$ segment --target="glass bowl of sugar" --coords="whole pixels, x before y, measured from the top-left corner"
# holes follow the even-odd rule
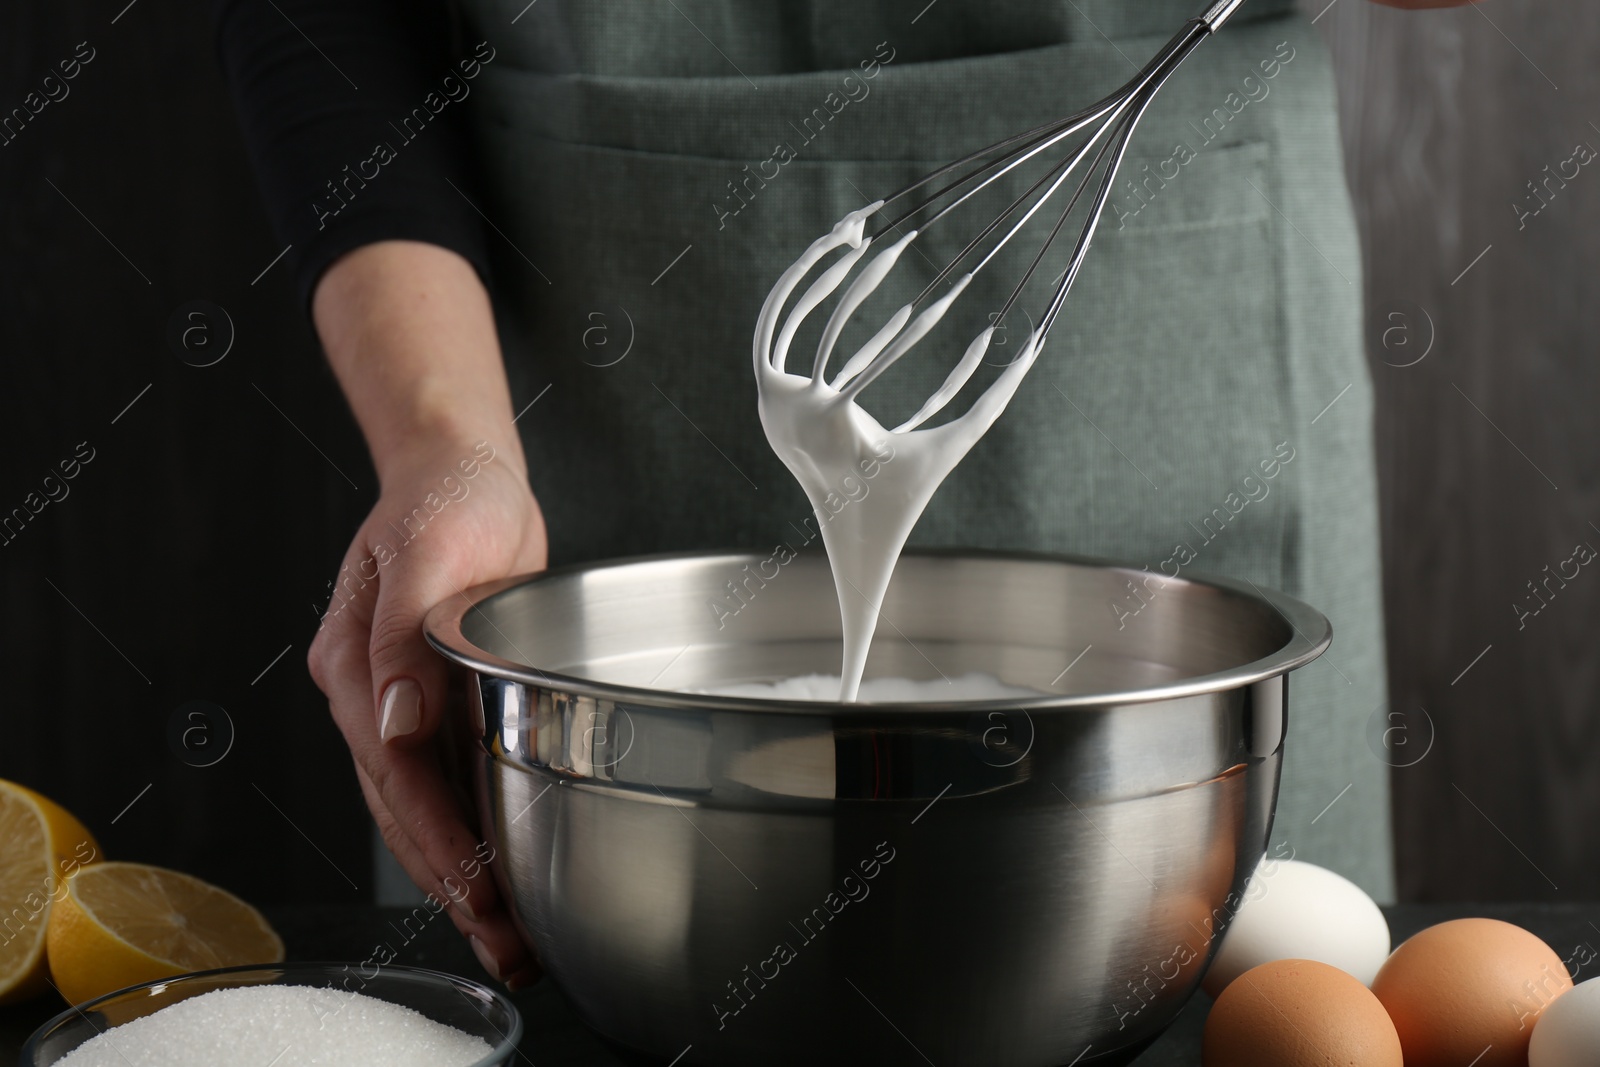
[[[126,988],[64,1011],[34,1033],[22,1051],[21,1067],[230,1067],[234,1064],[335,1067],[381,1063],[389,1067],[495,1067],[511,1063],[524,1028],[519,1011],[505,996],[478,983],[438,971],[395,965],[371,968],[339,963],[291,963],[235,967],[198,972]]]

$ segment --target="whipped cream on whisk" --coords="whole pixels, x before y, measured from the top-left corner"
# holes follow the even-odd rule
[[[866,220],[883,205],[881,201],[848,214],[785,271],[767,297],[756,325],[754,348],[760,418],[769,443],[801,485],[817,516],[840,604],[844,646],[838,700],[855,701],[889,581],[907,538],[938,486],[998,418],[1032,364],[1039,345],[1031,332],[1016,357],[963,415],[932,428],[917,428],[953,399],[981,363],[996,329],[992,326],[977,335],[943,384],[913,417],[888,430],[855,401],[860,391],[932,329],[973,276],[969,273],[955,280],[947,291],[918,313],[912,303],[902,307],[849,359],[831,381],[825,376],[830,356],[848,317],[875,291],[917,232],[913,229],[876,254],[849,285],[829,319],[809,376],[786,371],[788,350],[802,319],[838,289],[874,243],[865,234]],[[871,464],[879,465],[870,491],[841,510],[828,507]],[[839,249],[849,250],[819,275],[778,327],[783,306],[808,273]]]
[[[818,516],[841,607],[844,647],[840,700],[855,699],[885,591],[904,542],[937,487],[1002,412],[1034,360],[1084,263],[1135,128],[1156,94],[1196,47],[1224,25],[1244,0],[1212,0],[1202,15],[1189,21],[1130,81],[1089,107],[999,141],[928,173],[888,198],[848,214],[785,272],[767,297],[757,323],[754,350],[761,419],[770,444],[803,486]],[[1087,205],[1067,267],[1051,283],[1055,292],[1017,356],[963,415],[932,429],[915,429],[952,399],[975,371],[996,332],[992,325],[975,338],[945,382],[911,419],[888,431],[854,402],[859,392],[928,333],[966,286],[1060,189],[1074,190],[999,315],[1010,310],[1081,202]],[[926,229],[1009,173],[1028,183],[1019,168],[1038,158],[1047,168],[973,237],[913,302],[904,306],[855,353],[831,381],[824,377],[833,348],[847,320],[879,285],[918,231],[913,228],[875,255],[850,282],[827,323],[809,378],[786,372],[788,348],[802,319],[841,286],[875,241],[917,218]],[[828,521],[822,510],[834,485],[889,438],[895,459],[878,474],[871,494]],[[881,207],[916,192],[925,198],[871,239],[864,225]],[[833,252],[847,250],[811,284],[777,330],[784,305],[806,274]],[[947,281],[943,295],[916,309]]]

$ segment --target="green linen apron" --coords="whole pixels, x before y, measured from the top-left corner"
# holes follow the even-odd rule
[[[601,5],[550,0],[470,0],[467,31],[496,50],[473,85],[478,148],[489,180],[485,214],[497,230],[496,300],[517,407],[539,398],[521,419],[534,487],[548,520],[553,564],[658,551],[808,545],[810,506],[765,441],[757,416],[750,341],[759,305],[782,269],[843,214],[962,154],[1085,105],[1118,86],[1203,5],[1202,0],[1096,0],[876,3],[853,0],[619,0]],[[1365,740],[1386,699],[1369,380],[1360,332],[1360,257],[1341,164],[1329,58],[1290,0],[1253,0],[1171,80],[1140,126],[1096,245],[1043,354],[1004,415],[935,496],[911,542],[1079,553],[1136,561],[1161,574],[1222,573],[1279,588],[1322,609],[1336,629],[1332,651],[1296,675],[1274,846],[1347,875],[1383,901],[1393,897],[1387,768]],[[981,324],[958,326],[951,315],[946,352],[920,349],[862,396],[886,426],[916,410]],[[990,269],[957,306],[997,309],[1016,273]],[[928,260],[947,261],[976,227],[959,221],[918,241]],[[935,268],[906,255],[906,285],[922,286]],[[1107,609],[1128,627],[1141,625],[1132,595]]]

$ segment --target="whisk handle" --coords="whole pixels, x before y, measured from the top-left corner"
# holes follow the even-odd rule
[[[1217,32],[1245,0],[1217,0],[1200,18],[1210,32]]]

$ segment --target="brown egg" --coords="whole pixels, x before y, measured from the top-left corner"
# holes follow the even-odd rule
[[[1395,1028],[1379,1002],[1357,978],[1327,964],[1294,959],[1264,963],[1245,972],[1226,987],[1213,1006],[1204,1028],[1203,1063],[1207,1067],[1403,1067],[1402,1050]]]
[[[1526,1067],[1528,1040],[1541,1010],[1572,985],[1563,961],[1543,940],[1521,928],[1498,920],[1477,918],[1448,921],[1426,929],[1399,945],[1380,970],[1371,988],[1392,1018],[1404,1050],[1406,1067]]]

